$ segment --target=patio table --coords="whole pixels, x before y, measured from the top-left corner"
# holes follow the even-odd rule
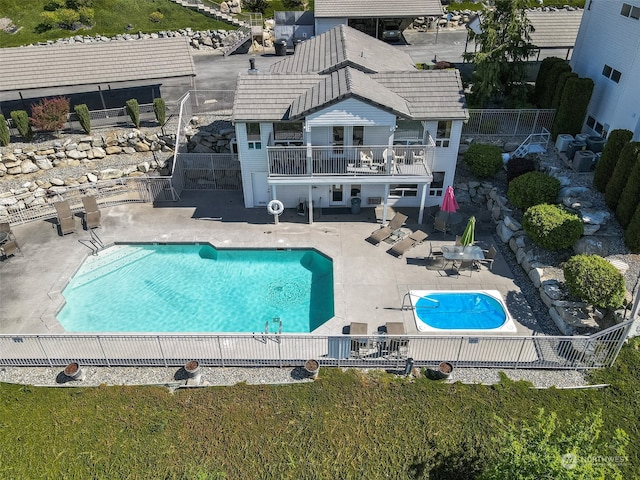
[[[484,253],[481,247],[472,245],[468,246],[449,245],[441,246],[443,256],[448,262],[452,262],[454,269],[457,261],[468,261],[470,260],[476,262],[484,259]]]

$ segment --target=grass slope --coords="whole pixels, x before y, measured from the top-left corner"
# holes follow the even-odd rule
[[[640,380],[635,372],[640,364],[640,341],[625,346],[615,367],[593,373],[593,382],[613,383],[605,390],[532,390],[527,383],[506,381],[494,386],[444,384],[420,378],[413,382],[380,372],[365,374],[356,370],[322,369],[320,379],[313,383],[282,386],[249,386],[242,383],[233,387],[184,390],[171,394],[165,389],[150,387],[40,388],[0,384],[0,478],[135,479],[159,478],[176,479],[383,479],[473,479],[496,455],[497,415],[510,424],[533,420],[541,406],[556,413],[565,429],[584,418],[587,412],[603,410],[603,443],[616,428],[623,428],[630,436],[627,461],[622,466],[624,478],[640,478],[639,444]]]
[[[230,25],[213,19],[191,10],[180,6],[168,0],[94,0],[94,17],[95,25],[90,29],[85,29],[72,32],[67,30],[55,29],[42,33],[36,33],[36,27],[40,22],[40,14],[48,0],[0,0],[0,17],[9,17],[17,27],[23,28],[15,34],[0,32],[0,47],[18,46],[77,35],[99,35],[111,36],[121,33],[126,33],[125,26],[132,24],[131,32],[155,32],[163,30],[174,30],[190,27],[195,30],[220,29],[232,29]],[[164,16],[162,21],[156,23],[149,21],[149,14],[159,10]]]

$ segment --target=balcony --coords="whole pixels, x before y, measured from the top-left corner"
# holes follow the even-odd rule
[[[268,146],[269,177],[326,177],[330,176],[349,177],[431,177],[435,143],[429,138],[431,145],[395,145],[390,149],[386,146],[307,146],[290,145]]]

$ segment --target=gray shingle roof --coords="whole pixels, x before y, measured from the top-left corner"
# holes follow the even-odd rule
[[[314,14],[316,18],[339,18],[343,17],[352,18],[370,18],[374,17],[383,18],[415,17],[424,16],[442,16],[443,12],[440,0],[316,0],[314,4]]]
[[[415,64],[409,55],[392,46],[374,39],[370,36],[355,29],[346,26],[340,25],[304,42],[297,46],[294,54],[272,65],[270,71],[274,73],[328,73],[348,65],[352,66],[369,73],[388,71],[400,71],[411,70],[415,68]]]
[[[0,77],[0,91],[22,90],[60,86],[69,86],[157,79],[186,76],[195,76],[194,66],[186,37],[167,38],[132,41],[115,41],[96,43],[8,48],[0,49],[0,64],[5,66]]]
[[[387,72],[368,75],[351,68],[346,68],[328,75],[306,74],[240,74],[238,78],[233,117],[233,121],[276,121],[293,119],[330,105],[345,98],[354,97],[411,119],[426,120],[467,119],[468,115],[461,81],[458,70],[445,70],[398,72]]]
[[[535,30],[531,35],[531,43],[540,48],[569,48],[574,46],[583,13],[583,10],[559,10],[557,11],[528,11],[527,16]]]

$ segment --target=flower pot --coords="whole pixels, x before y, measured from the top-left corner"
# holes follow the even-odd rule
[[[200,366],[199,362],[195,360],[191,360],[184,365],[184,369],[186,373],[188,378],[192,378],[199,374],[200,370]]]
[[[436,369],[430,369],[428,372],[429,378],[437,380],[449,378],[449,377],[453,371],[453,365],[448,362],[441,362]]]
[[[319,370],[319,362],[314,359],[310,359],[305,362],[304,366],[304,370],[313,378],[317,378],[317,377]]]
[[[77,362],[72,362],[67,365],[63,371],[64,375],[73,380],[81,380],[83,377],[83,372],[80,366]]]

